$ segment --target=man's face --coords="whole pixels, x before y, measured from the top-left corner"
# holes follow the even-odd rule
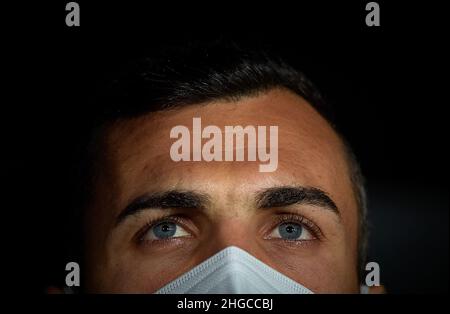
[[[285,90],[273,90],[267,93],[233,102],[220,101],[150,114],[116,123],[106,132],[95,187],[95,197],[87,213],[87,289],[91,292],[153,292],[224,248],[233,245],[243,249],[270,266],[316,293],[337,292],[358,292],[357,267],[357,207],[348,172],[348,168],[340,139],[325,120],[303,99]],[[259,161],[172,161],[169,151],[175,139],[169,137],[172,127],[183,125],[192,129],[193,117],[201,117],[202,126],[215,125],[224,130],[226,126],[278,126],[278,166],[275,172],[259,172]],[[336,208],[323,201],[289,201],[289,197],[301,189],[309,191],[323,191],[335,204]],[[123,214],[124,209],[154,195],[177,195],[167,200],[156,197],[155,205]]]

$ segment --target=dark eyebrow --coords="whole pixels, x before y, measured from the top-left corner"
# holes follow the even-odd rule
[[[126,218],[146,209],[158,208],[158,209],[181,208],[189,209],[196,208],[205,208],[209,200],[208,196],[197,192],[189,191],[172,190],[162,193],[152,193],[143,195],[130,202],[121,212],[117,217],[116,224],[121,223]]]
[[[327,194],[327,193],[317,188],[311,187],[282,186],[278,187],[269,188],[258,193],[257,198],[257,204],[259,208],[265,208],[282,207],[297,204],[306,204],[319,207],[330,210],[339,216],[341,215],[335,203]]]

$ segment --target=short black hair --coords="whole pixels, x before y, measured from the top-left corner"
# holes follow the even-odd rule
[[[158,111],[216,100],[236,100],[244,96],[250,96],[277,88],[283,88],[291,91],[305,99],[314,109],[326,119],[343,141],[350,171],[350,176],[358,208],[359,229],[358,240],[358,272],[361,281],[366,257],[367,237],[366,218],[367,214],[366,197],[364,182],[360,167],[348,143],[336,129],[332,107],[326,102],[320,92],[302,72],[290,65],[280,57],[267,50],[245,47],[234,42],[219,40],[206,42],[201,41],[169,44],[164,44],[157,47],[147,57],[131,60],[110,75],[99,85],[91,103],[96,109],[91,142],[88,147],[82,173],[85,201],[80,207],[84,207],[90,198],[89,193],[92,181],[97,153],[98,142],[107,126],[117,121]]]
[[[226,100],[234,100],[244,96],[248,96],[277,87],[286,88],[301,96],[332,123],[334,119],[332,108],[323,99],[317,88],[301,73],[290,66],[281,58],[261,48],[248,48],[231,41],[218,40],[210,42],[190,42],[182,44],[163,45],[153,50],[150,56],[127,62],[99,88],[94,101],[96,106],[102,110],[97,118],[111,120],[135,116],[153,111],[163,110],[174,107],[206,102],[219,99]]]

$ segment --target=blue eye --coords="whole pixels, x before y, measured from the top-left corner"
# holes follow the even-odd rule
[[[149,240],[157,240],[164,239],[182,237],[190,234],[180,226],[174,222],[168,221],[163,221],[158,223],[150,228],[144,236],[144,239]]]
[[[290,223],[284,223],[279,226],[278,225],[278,230],[281,237],[285,239],[296,239],[300,237],[302,233],[302,226],[298,224]]]
[[[158,224],[152,228],[154,235],[158,238],[168,238],[173,236],[176,232],[177,227],[175,223],[171,222],[163,222]]]
[[[304,227],[300,224],[291,222],[285,222],[278,225],[273,231],[269,237],[275,238],[279,238],[287,240],[310,240],[314,238],[310,232]]]

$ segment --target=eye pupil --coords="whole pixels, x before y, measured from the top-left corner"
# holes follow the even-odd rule
[[[167,225],[163,225],[162,227],[162,231],[166,232],[170,230],[170,227]]]
[[[161,238],[168,238],[173,236],[176,232],[176,224],[171,222],[163,222],[153,227],[153,232],[156,237]]]
[[[296,239],[300,237],[302,233],[302,226],[298,224],[292,223],[282,223],[278,228],[279,233],[282,238],[287,239]]]

